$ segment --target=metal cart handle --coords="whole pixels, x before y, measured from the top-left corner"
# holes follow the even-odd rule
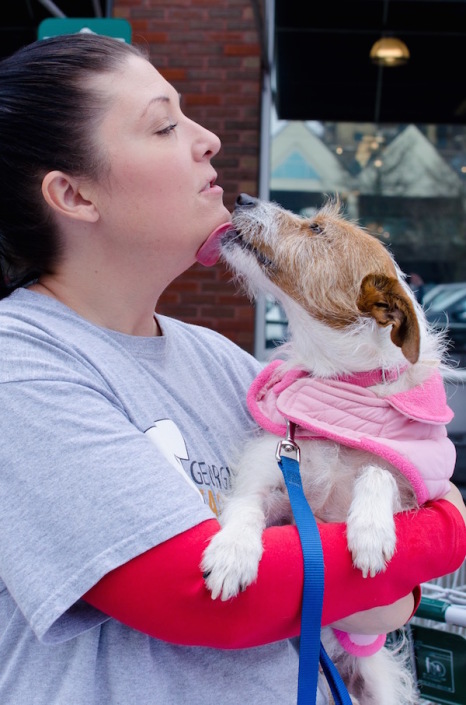
[[[454,605],[447,601],[433,598],[422,597],[418,608],[415,614],[416,618],[429,619],[445,623],[462,627],[466,627],[466,605]]]

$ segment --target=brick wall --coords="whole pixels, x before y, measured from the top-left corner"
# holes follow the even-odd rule
[[[183,108],[188,116],[220,136],[223,146],[213,163],[219,175],[218,182],[225,189],[225,204],[231,210],[238,193],[244,191],[257,196],[258,190],[260,102],[261,80],[260,40],[254,9],[255,0],[114,0],[114,16],[127,19],[132,25],[133,43],[148,45],[152,62],[160,71],[183,95]],[[196,265],[174,282],[161,298],[158,311],[189,322],[208,326],[222,333],[251,353],[254,343],[254,310],[252,304],[235,289],[225,268],[221,264],[209,269]]]

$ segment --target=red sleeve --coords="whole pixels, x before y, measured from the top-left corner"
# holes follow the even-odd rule
[[[141,632],[172,643],[223,648],[247,648],[299,635],[303,573],[301,549],[295,526],[269,527],[263,533],[264,549],[257,581],[245,591],[229,601],[212,600],[205,586],[199,566],[204,549],[219,527],[217,520],[209,520],[157,546],[107,574],[83,597],[86,601],[110,616]],[[412,591],[417,584],[454,571],[462,564],[466,554],[466,529],[462,516],[451,503],[440,500],[421,510],[397,515],[396,524],[398,540],[397,549],[385,572],[373,578],[362,578],[360,571],[353,568],[346,542],[345,524],[319,524],[325,563],[325,587],[322,624],[328,624],[359,611],[391,603]]]

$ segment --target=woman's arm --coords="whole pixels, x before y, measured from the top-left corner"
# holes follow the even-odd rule
[[[421,591],[418,585],[413,592],[390,605],[375,608],[353,614],[340,620],[332,625],[342,631],[371,634],[387,633],[403,626],[413,615],[419,605],[421,597]],[[466,507],[460,492],[457,487],[450,483],[451,487],[450,491],[445,498],[454,504],[462,515],[466,524]]]
[[[205,586],[199,566],[206,545],[219,528],[217,520],[209,520],[157,546],[109,573],[83,597],[86,601],[110,616],[153,637],[174,643],[222,648],[246,648],[299,635],[303,576],[302,555],[298,534],[295,526],[269,527],[263,533],[264,551],[259,568],[257,581],[230,601],[213,600]],[[353,566],[347,546],[344,524],[319,524],[325,562],[325,586],[322,624],[334,623],[354,613],[390,604],[409,594],[417,584],[454,571],[462,564],[466,554],[466,529],[462,514],[449,501],[441,500],[416,511],[399,514],[395,517],[398,540],[397,551],[384,572],[372,578],[364,578]]]

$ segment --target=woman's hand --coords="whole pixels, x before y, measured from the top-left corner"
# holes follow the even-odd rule
[[[415,602],[413,594],[411,593],[396,602],[387,606],[379,607],[356,613],[330,625],[344,632],[363,634],[384,634],[395,630],[402,627],[411,618],[414,608]]]

